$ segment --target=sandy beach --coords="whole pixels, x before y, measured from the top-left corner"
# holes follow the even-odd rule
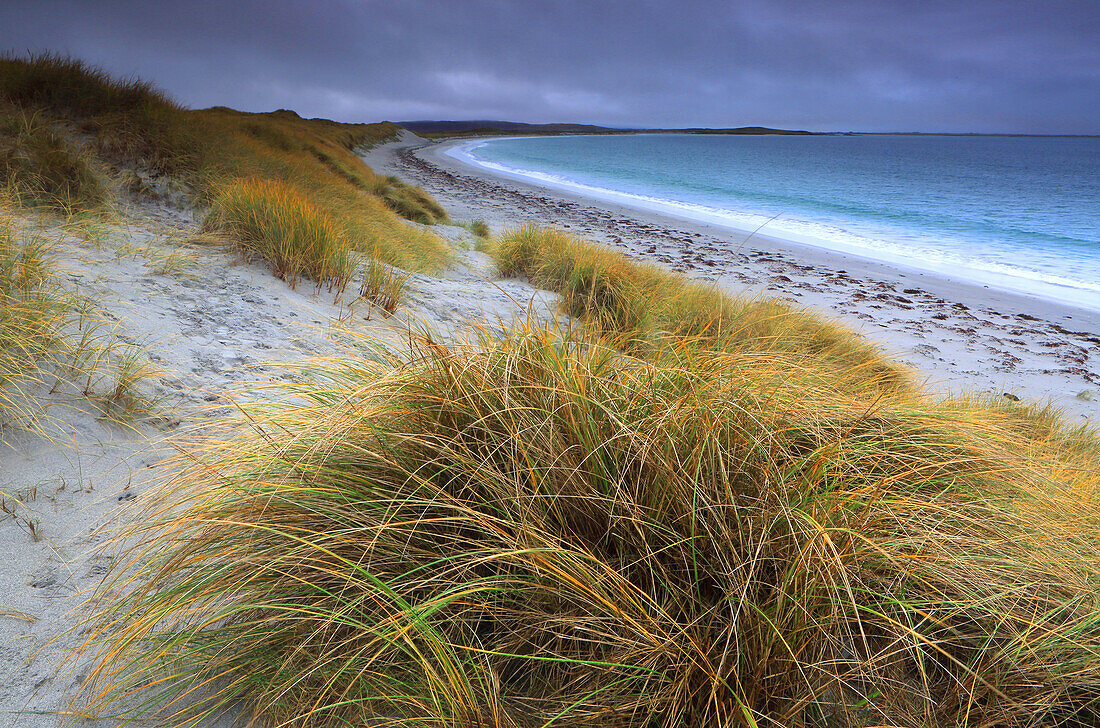
[[[27,216],[22,222],[54,242],[58,267],[68,284],[106,310],[113,336],[142,347],[152,369],[140,392],[155,406],[136,420],[120,424],[93,410],[79,394],[63,391],[42,396],[50,431],[10,433],[0,461],[0,489],[19,498],[5,503],[12,516],[0,521],[0,545],[9,562],[0,579],[0,725],[47,727],[62,724],[86,674],[86,665],[67,656],[81,641],[80,620],[89,613],[86,602],[112,564],[111,554],[102,550],[115,525],[130,522],[180,444],[211,430],[233,412],[227,402],[257,397],[256,384],[273,384],[293,375],[285,365],[337,352],[346,329],[401,345],[411,325],[427,324],[445,337],[462,337],[474,323],[493,329],[525,316],[548,321],[557,316],[557,296],[519,280],[500,280],[488,255],[477,251],[474,236],[461,225],[431,226],[456,252],[457,262],[437,277],[415,273],[407,280],[406,305],[392,318],[309,285],[290,286],[231,248],[203,238],[197,210],[165,202],[124,204],[116,221],[93,232]],[[780,296],[849,323],[911,365],[935,387],[1051,402],[1065,410],[1073,424],[1095,423],[1100,412],[1100,375],[1097,370],[1100,318],[1097,314],[757,235],[709,227],[497,178],[443,155],[449,143],[431,143],[405,132],[400,141],[376,147],[362,156],[372,168],[424,186],[460,224],[484,218],[496,232],[526,222],[556,226],[741,294]]]
[[[401,141],[374,148],[363,157],[377,172],[397,174],[424,187],[459,219],[485,219],[494,231],[528,222],[555,226],[741,294],[774,296],[796,302],[847,323],[917,370],[932,388],[953,393],[970,392],[1054,404],[1077,423],[1097,423],[1100,412],[1100,313],[851,255],[805,245],[756,232],[705,225],[503,177],[446,155],[448,149],[469,139],[428,142],[406,132]]]
[[[206,4],[5,0],[0,6],[0,485],[0,728],[1064,728],[1100,728],[1100,115],[1100,0],[1017,3],[530,2]]]
[[[1100,728],[1100,115],[1100,0],[1029,3],[521,2],[204,4],[6,0],[0,10],[0,378],[0,728],[885,728]]]

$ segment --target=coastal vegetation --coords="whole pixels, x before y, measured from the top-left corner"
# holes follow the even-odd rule
[[[889,392],[906,387],[908,376],[904,367],[886,358],[853,332],[819,316],[772,298],[739,299],[652,264],[635,261],[617,252],[554,229],[528,225],[509,231],[490,243],[488,249],[503,276],[526,276],[536,285],[560,293],[564,312],[589,322],[607,334],[620,338],[627,349],[636,352],[663,340],[699,343],[708,348],[725,351],[772,352],[825,367],[833,383],[845,382],[858,389],[873,387]]]
[[[393,314],[402,302],[405,286],[409,277],[409,273],[403,273],[392,267],[373,260],[366,265],[361,278],[359,293],[359,298],[380,309],[386,314]]]
[[[210,229],[226,231],[238,240],[247,251],[268,261],[275,275],[294,285],[302,278],[328,283],[329,287],[342,290],[350,279],[352,265],[343,231],[294,188],[282,183],[264,180],[248,180],[238,179],[216,194],[206,224]]]
[[[373,174],[354,151],[393,137],[398,128],[391,123],[344,124],[318,119],[303,119],[289,110],[254,115],[220,107],[203,110],[184,109],[145,81],[117,79],[81,61],[51,54],[27,57],[0,57],[0,130],[6,130],[0,148],[0,169],[16,186],[39,198],[39,188],[69,204],[94,207],[112,181],[139,195],[154,197],[173,196],[204,207],[232,207],[235,201],[218,198],[241,192],[235,181],[272,183],[307,203],[328,221],[322,228],[339,228],[341,244],[351,253],[360,253],[410,271],[433,272],[447,264],[450,254],[442,239],[426,230],[402,224],[399,214],[427,224],[445,219],[444,211],[420,189]],[[278,214],[283,221],[306,219],[290,208]],[[268,200],[269,208],[291,198],[274,196]],[[317,230],[302,229],[295,234],[303,240]],[[100,173],[84,161],[98,162]],[[314,267],[302,263],[305,275]]]
[[[489,226],[484,220],[479,218],[472,221],[469,225],[469,229],[477,238],[486,239],[490,237],[491,233]]]
[[[7,195],[25,205],[46,207],[69,213],[96,208],[104,202],[106,193],[104,183],[88,157],[69,143],[37,113],[20,111],[0,116],[0,183]]]
[[[79,630],[85,682],[75,715],[196,726],[243,706],[258,723],[285,726],[386,725],[513,728],[598,725],[634,727],[1096,726],[1100,716],[1100,439],[1092,429],[1068,427],[1057,412],[1008,401],[932,396],[906,370],[843,326],[779,301],[740,299],[554,229],[524,226],[483,243],[502,273],[559,293],[564,320],[555,326],[486,324],[455,340],[410,325],[406,349],[345,334],[345,349],[295,368],[280,391],[252,391],[236,420],[220,417],[198,442],[181,442],[160,487],[124,512],[107,576]],[[275,113],[183,109],[143,81],[116,80],[75,60],[49,56],[0,59],[0,156],[10,210],[104,211],[118,188],[200,207],[209,234],[224,236],[293,285],[306,279],[341,291],[361,272],[360,295],[386,312],[396,309],[409,273],[443,270],[452,253],[424,224],[446,222],[445,210],[414,185],[372,173],[353,151],[394,136],[393,124],[353,125]],[[123,403],[140,368],[133,357],[117,356],[113,386],[91,385],[102,354],[90,308],[61,288],[47,243],[6,211],[0,221],[0,424],[36,410],[36,394],[83,371],[90,391]]]
[[[105,606],[88,645],[102,645],[90,692],[101,708],[135,693],[182,724],[204,720],[242,700],[277,725],[654,726],[1095,725],[1100,716],[1100,521],[1096,520],[1100,443],[1093,433],[1065,428],[1053,412],[974,401],[937,401],[917,393],[875,398],[831,386],[827,372],[773,351],[719,351],[666,341],[651,362],[623,354],[616,344],[583,328],[532,329],[447,346],[424,336],[399,360],[376,348],[316,365],[280,404],[251,408],[241,430],[187,454],[190,463],[126,532],[130,559],[104,588]],[[210,688],[196,706],[180,701],[198,686]]]
[[[425,224],[432,224],[448,220],[444,209],[429,195],[422,190],[406,183],[395,176],[378,177],[372,187],[372,191],[390,207],[406,219]]]
[[[49,408],[58,401],[55,396],[77,395],[103,416],[126,420],[149,405],[137,389],[149,369],[140,348],[117,337],[102,312],[91,302],[65,289],[59,280],[53,255],[54,243],[44,232],[25,229],[10,211],[12,198],[0,190],[0,447],[6,440],[6,431],[15,428],[49,434]]]
[[[32,392],[44,384],[42,374],[60,363],[65,340],[65,328],[71,321],[73,310],[72,302],[61,292],[52,275],[48,245],[41,238],[21,239],[9,214],[0,214],[0,428],[31,419],[35,410]]]

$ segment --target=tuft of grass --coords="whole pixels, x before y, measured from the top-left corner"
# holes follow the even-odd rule
[[[504,233],[487,247],[503,276],[522,276],[561,295],[562,308],[572,316],[591,321],[607,333],[622,338],[629,350],[640,351],[662,340],[690,340],[707,347],[730,351],[766,351],[804,358],[825,364],[836,378],[849,381],[856,389],[871,384],[889,392],[907,386],[909,378],[906,369],[885,357],[855,333],[820,316],[774,299],[741,299],[727,295],[715,287],[703,285],[654,265],[634,261],[622,254],[555,229],[527,225]]]
[[[406,219],[429,225],[441,222],[445,222],[448,218],[445,210],[421,188],[406,183],[395,176],[378,177],[370,189],[376,195],[390,208]]]
[[[343,232],[333,221],[293,187],[267,180],[238,180],[224,188],[215,198],[204,225],[207,229],[227,232],[248,252],[269,262],[276,276],[294,285],[303,278],[326,284],[330,290],[342,291],[350,279],[352,266]]]
[[[703,726],[1035,725],[1092,726],[1100,719],[1100,443],[1095,432],[1069,429],[1045,412],[915,396],[876,403],[845,393],[788,355],[674,347],[651,364],[583,335],[536,330],[450,348],[425,338],[407,360],[394,361],[381,352],[324,363],[289,394],[293,403],[274,410],[252,406],[243,431],[186,456],[191,464],[125,536],[137,543],[104,592],[109,596],[87,646],[101,649],[89,688],[95,711],[138,694],[142,716],[165,706],[175,722],[197,722],[239,699],[254,707],[255,718],[281,725]],[[181,707],[197,685],[209,690],[198,705]]]
[[[489,226],[483,219],[474,219],[469,225],[470,231],[478,238],[486,239],[490,237],[491,233]]]
[[[104,414],[119,422],[125,422],[150,411],[155,404],[140,390],[140,385],[146,381],[153,375],[154,371],[147,358],[146,351],[138,346],[127,346],[121,347],[113,346],[115,356],[111,364],[110,378],[104,392],[97,394],[90,391],[85,392],[86,396],[92,397],[99,405]]]
[[[103,182],[85,153],[78,150],[38,114],[19,111],[4,113],[0,110],[0,185],[7,190],[8,194],[25,205],[49,207],[67,213],[72,213],[95,208],[103,202],[106,194]]]
[[[375,260],[370,259],[363,271],[359,294],[359,298],[366,301],[371,305],[379,308],[388,315],[395,312],[401,304],[405,287],[409,274]]]
[[[149,270],[157,275],[176,275],[183,274],[196,263],[192,252],[179,249],[156,252],[148,264]]]

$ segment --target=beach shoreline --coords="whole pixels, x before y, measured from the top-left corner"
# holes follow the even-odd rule
[[[459,219],[483,219],[496,231],[527,222],[558,227],[700,280],[712,282],[733,294],[773,296],[802,305],[848,324],[915,369],[933,389],[954,393],[978,393],[1052,404],[1065,411],[1071,423],[1100,423],[1100,312],[956,279],[940,274],[809,245],[763,233],[706,224],[544,186],[464,163],[446,153],[456,145],[470,143],[469,137],[433,143],[407,133],[400,140],[368,150],[363,157],[376,172],[397,174],[425,188]]]
[[[554,173],[510,167],[506,164],[483,160],[473,152],[484,144],[525,139],[537,142],[541,137],[507,137],[477,138],[447,143],[439,149],[440,154],[467,167],[475,167],[491,175],[630,209],[640,213],[653,213],[664,218],[715,227],[743,240],[759,236],[787,246],[852,256],[868,262],[947,279],[956,285],[987,288],[1100,314],[1100,289],[1081,281],[1011,266],[998,270],[969,260],[939,257],[921,248],[921,242],[912,239],[899,248],[897,236],[906,237],[902,232],[855,232],[846,228],[853,224],[857,230],[860,220],[852,219],[837,228],[837,221],[815,220],[802,209],[747,209],[679,198],[672,192],[627,191],[593,182],[587,183]],[[906,210],[905,194],[898,193],[901,210]],[[599,135],[578,134],[569,137],[600,139]],[[639,137],[667,137],[671,135],[640,133]],[[760,170],[747,169],[745,174],[758,175]],[[904,164],[914,160],[904,158],[898,162]],[[704,177],[713,170],[703,169]],[[727,165],[726,172],[736,171]],[[683,178],[684,183],[696,181]]]

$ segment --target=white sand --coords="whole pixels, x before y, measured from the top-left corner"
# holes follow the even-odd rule
[[[502,177],[447,156],[446,148],[469,140],[428,143],[410,136],[399,142],[374,149],[365,158],[376,171],[403,175],[423,186],[457,217],[484,218],[495,230],[526,222],[551,224],[722,286],[736,293],[765,294],[794,301],[849,324],[924,375],[930,386],[951,392],[1008,393],[1027,401],[1049,402],[1065,411],[1072,423],[1100,423],[1100,313],[875,261],[764,235],[704,225]]]

